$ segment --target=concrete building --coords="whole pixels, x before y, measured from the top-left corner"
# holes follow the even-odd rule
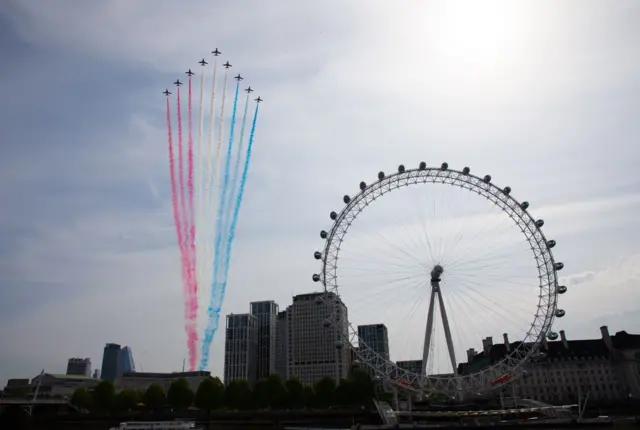
[[[283,311],[277,314],[276,321],[276,341],[275,364],[275,372],[284,380],[289,379],[287,367],[288,363],[288,329],[287,312]]]
[[[44,373],[33,378],[30,384],[31,392],[35,392],[36,387],[40,384],[38,391],[38,398],[42,397],[47,398],[71,398],[75,390],[79,388],[85,388],[89,390],[93,389],[99,384],[100,380],[81,375],[74,375],[54,374]]]
[[[276,320],[279,309],[277,304],[273,301],[262,301],[258,302],[252,302],[250,305],[251,314],[257,318],[257,337],[256,360],[256,379],[259,380],[266,378],[271,374],[276,372]]]
[[[143,391],[147,389],[150,385],[155,383],[161,386],[164,390],[167,393],[172,382],[183,377],[189,384],[194,394],[203,380],[211,376],[210,371],[192,371],[190,372],[155,373],[147,372],[125,372],[117,378],[115,385],[118,391],[125,389],[133,389]]]
[[[256,357],[258,341],[258,319],[254,316],[250,314],[231,314],[226,316],[225,345],[224,372],[224,383],[228,384],[234,380],[242,379],[246,379],[252,384],[256,383],[257,367],[257,362]]]
[[[359,325],[357,328],[359,342],[363,342],[366,346],[386,360],[390,359],[388,332],[387,327],[383,324],[371,324],[369,325]]]
[[[119,367],[121,346],[119,344],[111,343],[107,343],[104,348],[103,354],[102,365],[101,371],[102,379],[114,382],[119,374]]]
[[[337,380],[347,377],[351,364],[351,353],[349,345],[342,342],[348,335],[347,308],[335,294],[311,293],[294,296],[292,305],[287,308],[287,335],[288,339],[287,352],[287,365],[288,377],[297,377],[304,385],[312,385],[327,376]],[[340,326],[339,330],[324,324],[330,315],[334,315]]]
[[[614,336],[610,336],[607,326],[602,326],[600,339],[568,340],[564,331],[560,331],[560,341],[546,341],[542,346],[540,353],[524,366],[525,375],[504,388],[506,394],[553,404],[574,404],[581,398],[583,402],[588,392],[590,403],[616,404],[631,398],[640,398],[640,335],[631,335],[624,331],[617,332]],[[458,373],[473,373],[500,360],[507,354],[520,346],[520,342],[510,342],[505,334],[503,343],[494,344],[492,338],[483,339],[483,351],[477,353],[473,350],[468,351],[467,363],[461,363],[458,368]]]
[[[90,377],[92,368],[91,361],[89,358],[69,358],[68,361],[66,373],[68,375],[74,375]]]

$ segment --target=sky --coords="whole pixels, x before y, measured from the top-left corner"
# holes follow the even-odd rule
[[[0,92],[3,98],[0,114],[0,297],[0,384],[10,377],[33,377],[43,369],[53,374],[65,371],[67,357],[89,357],[99,369],[104,343],[113,342],[131,346],[139,371],[179,371],[186,355],[179,259],[172,219],[162,90],[217,46],[263,99],[251,169],[234,250],[224,313],[248,312],[251,300],[275,300],[284,310],[293,295],[320,289],[310,278],[320,268],[311,255],[323,246],[318,231],[330,228],[329,211],[342,209],[342,195],[356,193],[359,181],[374,182],[378,171],[394,172],[398,164],[416,167],[421,160],[435,166],[446,160],[453,169],[469,165],[479,175],[490,173],[496,184],[511,186],[518,199],[531,201],[531,214],[545,219],[544,233],[558,242],[553,255],[565,264],[561,280],[570,290],[559,301],[568,314],[553,327],[566,330],[568,338],[598,337],[600,325],[639,334],[640,241],[635,212],[640,209],[639,147],[640,61],[638,54],[640,7],[637,2],[407,1],[401,3],[325,1],[322,5],[285,0],[279,2],[141,1],[106,0],[101,2],[10,0],[0,3]],[[212,347],[211,371],[221,375],[224,338],[218,333]],[[400,302],[392,295],[380,299],[376,306]],[[419,328],[405,335],[421,339]]]

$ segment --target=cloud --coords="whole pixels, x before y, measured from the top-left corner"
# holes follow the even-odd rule
[[[496,184],[512,186],[516,198],[530,201],[533,215],[545,219],[545,233],[559,241],[554,256],[565,263],[569,293],[560,299],[568,314],[561,322],[572,333],[595,320],[594,313],[615,314],[616,309],[634,310],[629,297],[638,283],[634,267],[640,238],[634,226],[640,183],[632,173],[639,161],[636,89],[640,86],[636,51],[638,7],[631,2],[613,8],[591,3],[578,9],[522,5],[409,2],[398,6],[331,2],[318,7],[291,1],[268,6],[259,2],[251,8],[200,1],[178,6],[168,1],[80,3],[62,0],[54,4],[13,0],[0,5],[0,44],[13,60],[0,65],[0,89],[4,102],[0,123],[4,143],[0,151],[0,241],[0,342],[8,346],[0,355],[0,381],[11,376],[31,376],[42,368],[62,370],[69,355],[91,356],[99,366],[102,344],[111,341],[130,344],[149,370],[179,369],[185,354],[179,265],[171,216],[161,90],[216,46],[266,101],[259,121],[252,169],[240,221],[225,312],[246,312],[249,300],[274,299],[284,308],[292,295],[318,288],[309,279],[318,268],[310,253],[323,246],[317,232],[330,227],[329,211],[341,209],[343,194],[354,194],[360,181],[372,182],[379,171],[393,172],[401,162],[410,168],[423,160],[434,166],[446,161],[458,169],[468,164],[477,175],[491,174]],[[222,335],[214,343],[213,371],[221,373]],[[488,334],[466,332],[475,339]]]

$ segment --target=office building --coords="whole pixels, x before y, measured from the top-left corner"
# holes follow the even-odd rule
[[[134,362],[131,347],[125,346],[121,348],[119,358],[118,375],[127,372],[135,372],[135,366]]]
[[[66,373],[68,375],[86,376],[87,377],[91,376],[91,360],[88,358],[69,358],[68,361]]]
[[[279,375],[284,380],[288,379],[288,373],[287,369],[288,359],[288,329],[287,312],[283,311],[277,314],[276,321],[276,341],[275,364],[275,373]]]
[[[252,384],[256,383],[257,368],[257,362],[256,357],[258,329],[258,319],[254,316],[250,314],[231,314],[226,316],[225,343],[224,374],[224,383],[228,385],[232,381],[240,379],[246,379]]]
[[[383,324],[372,324],[368,325],[359,325],[357,328],[359,343],[364,343],[372,351],[381,356],[384,360],[389,360],[390,356],[389,347],[388,332],[387,327]]]
[[[278,312],[278,305],[272,301],[262,301],[258,302],[252,302],[250,305],[251,314],[257,318],[257,337],[256,360],[256,379],[259,380],[266,378],[271,374],[276,372],[276,320]]]
[[[114,382],[119,374],[119,370],[120,354],[121,348],[119,344],[107,343],[104,348],[102,363],[101,374],[103,380]]]
[[[351,353],[349,344],[344,341],[348,336],[347,308],[334,293],[311,293],[294,296],[292,305],[287,308],[288,334],[287,368],[289,377],[297,377],[304,385],[312,385],[327,376],[337,380],[348,377],[349,370],[351,365]],[[340,326],[324,324],[329,318],[333,318]]]
[[[580,399],[583,403],[588,395],[590,404],[619,404],[630,399],[640,399],[640,335],[632,335],[622,330],[611,337],[607,326],[602,326],[600,339],[568,340],[565,332],[560,330],[560,340],[543,342],[540,350],[524,367],[524,376],[505,387],[506,394],[553,404],[575,404]],[[506,334],[502,343],[494,344],[491,336],[483,340],[483,350],[478,353],[471,348],[467,353],[467,362],[458,365],[458,374],[474,373],[497,362],[520,346],[521,342],[510,342]]]

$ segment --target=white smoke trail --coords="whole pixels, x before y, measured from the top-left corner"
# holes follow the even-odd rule
[[[208,260],[206,259],[204,241],[206,232],[203,228],[203,199],[205,195],[203,191],[204,186],[203,181],[203,177],[204,161],[202,156],[203,124],[203,107],[205,76],[205,70],[203,66],[200,81],[198,127],[197,144],[197,160],[195,190],[195,208],[196,258],[196,278],[198,286],[197,297],[197,303],[201,304],[203,295],[202,289],[206,285],[205,272]]]

